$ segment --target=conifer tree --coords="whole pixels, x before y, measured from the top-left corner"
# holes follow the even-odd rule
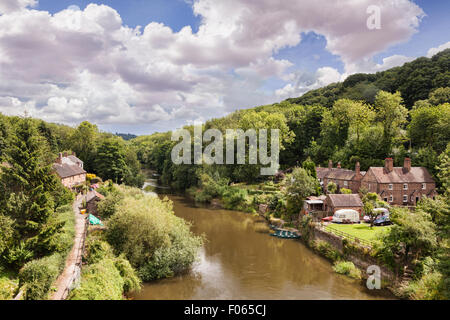
[[[51,164],[45,163],[43,159],[48,149],[43,138],[39,134],[36,127],[31,119],[22,119],[17,125],[16,130],[11,139],[11,144],[6,153],[5,159],[9,165],[3,169],[0,178],[0,189],[4,192],[0,193],[0,204],[4,215],[14,220],[14,238],[13,242],[4,255],[8,263],[19,267],[32,258],[40,257],[49,254],[57,249],[56,236],[64,225],[57,221],[52,193],[56,187],[57,180],[52,171]]]

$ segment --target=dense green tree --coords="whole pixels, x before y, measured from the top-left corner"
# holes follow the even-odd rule
[[[98,148],[98,150],[94,164],[97,174],[102,177],[102,179],[106,180],[110,179],[117,183],[121,183],[127,173],[128,168],[126,162],[126,156],[125,149],[124,145],[120,142],[118,138],[107,138],[102,142]]]
[[[318,188],[319,184],[317,179],[309,175],[307,170],[300,168],[295,168],[291,174],[288,174],[283,182],[286,188],[287,205],[288,213],[292,215],[298,214],[303,206],[303,201],[309,196],[315,193]]]
[[[97,142],[99,133],[97,126],[86,121],[83,121],[77,128],[73,133],[70,139],[71,143],[71,149],[76,152],[77,156],[84,162],[84,167],[86,171],[94,171],[95,163],[95,157],[97,150]]]
[[[57,236],[63,225],[56,218],[54,201],[51,193],[55,191],[57,181],[50,164],[44,162],[47,151],[45,140],[40,136],[36,127],[31,119],[24,119],[19,122],[12,138],[11,145],[7,153],[6,160],[10,165],[3,168],[0,177],[0,189],[3,191],[0,196],[0,207],[4,215],[14,220],[14,239],[4,255],[5,259],[10,263],[18,267],[22,266],[26,261],[32,258],[46,255],[58,249]]]
[[[385,145],[387,153],[391,151],[393,140],[399,135],[401,127],[406,121],[408,113],[408,111],[403,105],[403,100],[399,92],[392,94],[384,91],[380,91],[376,96],[375,105],[378,120],[382,123],[383,127],[383,142]]]

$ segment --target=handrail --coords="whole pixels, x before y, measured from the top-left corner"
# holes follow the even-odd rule
[[[324,226],[320,226],[320,230],[330,233],[332,233],[342,238],[346,238],[354,241],[357,243],[361,243],[367,246],[372,247],[373,245],[373,241],[368,240],[360,238],[342,231],[340,230],[335,229],[332,227],[327,228]]]

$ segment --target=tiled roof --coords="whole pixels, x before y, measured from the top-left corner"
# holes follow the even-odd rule
[[[346,169],[334,168],[330,170],[329,170],[327,174],[326,173],[326,178],[331,179],[348,180],[352,180],[355,174],[355,171],[350,170]]]
[[[331,203],[333,207],[360,207],[364,206],[358,194],[329,194],[327,197],[329,198]]]
[[[56,164],[53,164],[53,169],[55,170],[59,177],[63,179],[66,178],[79,175],[82,174],[86,174],[86,171],[82,168],[74,164],[70,165],[65,163],[61,164],[54,163]]]
[[[319,179],[323,179],[325,177],[329,170],[328,168],[320,167],[316,167],[316,172],[318,180]]]
[[[378,183],[434,183],[433,179],[426,168],[422,167],[411,167],[410,171],[406,172],[402,167],[395,167],[391,172],[387,173],[384,167],[370,167]]]

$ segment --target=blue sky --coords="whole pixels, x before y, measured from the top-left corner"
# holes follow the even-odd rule
[[[351,73],[381,71],[450,46],[450,1],[430,0],[362,0],[358,1],[296,0],[286,2],[231,0],[41,0],[33,7],[26,6],[36,0],[3,0],[0,4],[0,51],[7,59],[0,58],[0,112],[7,114],[20,114],[26,111],[45,120],[73,125],[85,120],[97,123],[102,130],[145,134],[173,129],[194,122],[223,116],[235,110],[276,102],[343,79]],[[369,31],[366,26],[366,8],[373,3],[381,8],[381,30]]]

